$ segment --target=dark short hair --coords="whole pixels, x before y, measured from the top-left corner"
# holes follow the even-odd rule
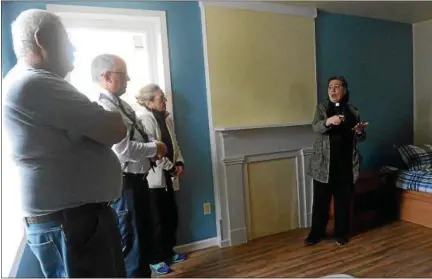
[[[348,90],[348,84],[346,80],[343,76],[333,76],[328,79],[328,83],[327,83],[328,85],[331,81],[336,80],[342,81],[341,82],[343,87]]]

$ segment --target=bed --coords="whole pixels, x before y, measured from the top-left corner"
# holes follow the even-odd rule
[[[387,179],[387,183],[394,184],[399,191],[397,191],[397,200],[400,204],[398,210],[400,219],[428,227],[432,229],[432,169],[412,170],[399,169],[391,167],[385,167],[381,171],[386,174]]]

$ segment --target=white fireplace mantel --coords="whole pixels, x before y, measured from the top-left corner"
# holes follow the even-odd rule
[[[216,159],[215,175],[217,176],[218,186],[215,190],[216,197],[218,225],[221,246],[230,246],[245,243],[248,239],[248,228],[249,220],[247,190],[248,181],[247,164],[251,162],[256,162],[286,158],[295,158],[296,164],[298,203],[298,228],[309,227],[312,202],[312,185],[311,180],[305,173],[315,136],[312,131],[311,122],[296,124],[254,127],[222,128],[215,129]]]

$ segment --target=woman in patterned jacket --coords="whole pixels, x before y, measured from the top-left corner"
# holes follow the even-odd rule
[[[314,245],[321,241],[326,235],[326,228],[328,223],[330,202],[333,194],[334,199],[335,221],[334,237],[338,246],[347,244],[349,236],[350,212],[350,201],[353,194],[354,185],[359,176],[360,158],[358,143],[365,140],[366,134],[364,130],[368,123],[361,122],[359,112],[355,107],[348,103],[349,99],[348,85],[344,77],[331,77],[328,81],[328,99],[317,106],[312,126],[314,131],[317,135],[314,145],[308,172],[313,179],[313,190],[312,227],[308,236],[305,240],[305,245]]]

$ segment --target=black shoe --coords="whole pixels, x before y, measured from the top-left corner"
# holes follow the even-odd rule
[[[346,245],[348,242],[348,238],[346,237],[337,237],[339,238],[335,238],[336,244],[340,246]]]
[[[322,238],[317,237],[313,237],[309,236],[304,240],[306,246],[312,246],[318,244],[320,241],[321,243]]]

